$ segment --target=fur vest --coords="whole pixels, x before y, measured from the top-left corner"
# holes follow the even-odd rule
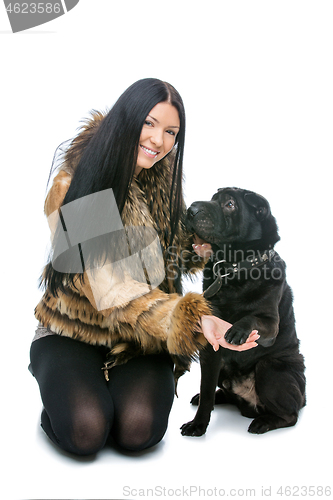
[[[196,355],[199,349],[206,345],[206,339],[197,327],[202,315],[211,314],[210,307],[201,294],[191,292],[181,296],[181,275],[190,275],[203,268],[203,261],[192,250],[192,236],[186,232],[183,222],[179,223],[172,249],[166,247],[171,228],[169,214],[170,170],[168,159],[164,159],[149,170],[142,170],[137,178],[133,179],[121,217],[124,227],[136,226],[150,228],[158,234],[159,243],[162,250],[165,278],[155,289],[147,281],[137,279],[124,273],[114,272],[113,263],[103,266],[90,275],[85,272],[82,279],[77,279],[74,286],[68,286],[65,293],[60,292],[54,297],[47,288],[42,298],[35,309],[35,316],[44,327],[50,328],[53,332],[95,345],[102,345],[111,348],[105,367],[106,378],[109,368],[139,354],[151,354],[161,352],[169,352],[175,364],[175,376],[176,380],[189,368],[190,362]],[[71,145],[46,197],[44,209],[50,225],[52,220],[51,214],[57,213],[61,206],[72,179],[78,161],[80,149],[92,135],[103,118],[102,114],[96,112]],[[150,269],[155,269],[154,265],[150,265]]]

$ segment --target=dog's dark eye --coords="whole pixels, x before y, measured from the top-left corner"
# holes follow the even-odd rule
[[[234,208],[235,206],[234,201],[232,200],[230,200],[226,202],[223,206],[223,207],[228,208]]]

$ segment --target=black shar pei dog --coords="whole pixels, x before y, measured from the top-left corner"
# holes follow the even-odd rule
[[[214,404],[236,404],[244,416],[254,418],[248,429],[250,433],[261,434],[274,429],[296,425],[300,409],[305,405],[305,369],[303,356],[299,353],[299,343],[296,333],[291,289],[286,281],[285,264],[273,248],[279,238],[277,225],[266,199],[253,192],[237,188],[222,188],[207,202],[194,202],[188,209],[186,224],[190,230],[212,246],[213,253],[204,270],[203,290],[212,307],[213,314],[233,325],[226,333],[225,338],[228,343],[240,345],[246,342],[252,330],[258,330],[260,336],[257,347],[240,352],[221,347],[215,352],[210,344],[200,352],[201,377],[200,394],[193,397],[191,403],[199,406],[194,419],[181,427],[182,435],[199,436],[204,434],[209,423]]]

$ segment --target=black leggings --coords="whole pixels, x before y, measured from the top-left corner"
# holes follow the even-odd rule
[[[32,371],[38,382],[44,407],[41,418],[42,427],[51,440],[64,450],[79,455],[93,454],[103,448],[110,435],[121,448],[139,451],[157,444],[163,437],[166,431],[174,394],[174,383],[171,360],[166,354],[135,357],[123,365],[117,366],[109,370],[109,382],[106,382],[102,368],[105,360],[105,349],[57,335],[42,337],[32,343],[30,354]]]

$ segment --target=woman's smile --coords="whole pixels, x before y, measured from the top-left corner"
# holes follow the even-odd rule
[[[159,153],[159,151],[156,151],[148,148],[142,145],[140,145],[140,147],[147,156],[151,158],[156,158],[156,157]]]

